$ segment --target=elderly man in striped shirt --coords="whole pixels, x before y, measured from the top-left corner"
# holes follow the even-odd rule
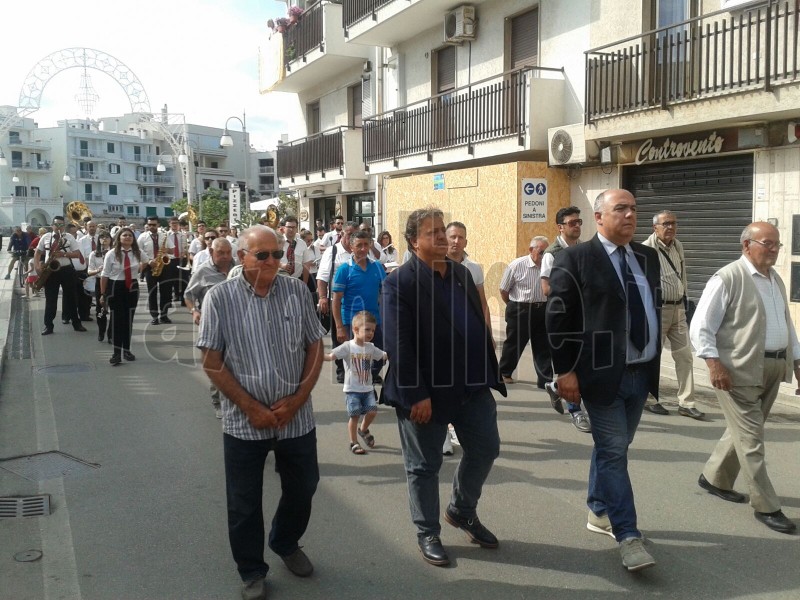
[[[504,382],[508,384],[515,383],[512,375],[525,348],[530,340],[533,353],[538,388],[544,389],[545,383],[552,380],[553,374],[550,353],[545,326],[546,297],[543,292],[541,282],[541,265],[542,257],[549,244],[548,239],[543,236],[536,236],[530,241],[529,254],[513,260],[506,269],[500,282],[500,294],[505,303],[506,335],[499,364],[500,373]]]
[[[282,494],[269,533],[269,546],[295,575],[305,578],[313,573],[313,565],[297,544],[306,529],[310,516],[312,500],[319,478],[315,424],[310,393],[318,378],[322,363],[324,330],[318,320],[308,287],[297,278],[277,276],[284,251],[273,229],[258,225],[244,231],[239,239],[238,256],[242,266],[242,275],[223,282],[212,288],[205,297],[197,346],[203,351],[203,367],[210,380],[221,391],[229,538],[233,556],[243,582],[242,597],[251,600],[266,598],[265,578],[269,567],[264,560],[263,476],[266,457],[271,450],[275,452],[275,469],[279,476]]]

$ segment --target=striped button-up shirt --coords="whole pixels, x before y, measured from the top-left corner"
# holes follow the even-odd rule
[[[258,297],[245,277],[237,277],[215,285],[205,297],[196,346],[221,352],[226,366],[238,382],[253,398],[269,407],[282,398],[295,393],[299,385],[306,358],[306,348],[324,336],[325,332],[318,319],[308,287],[300,280],[288,277],[276,277],[266,297]],[[302,405],[288,425],[280,429],[255,429],[237,405],[221,394],[223,413],[223,432],[242,440],[283,439],[297,438],[308,433],[315,427],[311,397]]]
[[[513,260],[506,269],[501,280],[500,289],[508,293],[510,301],[523,303],[546,302],[541,286],[540,269],[533,261],[530,255],[526,255]]]

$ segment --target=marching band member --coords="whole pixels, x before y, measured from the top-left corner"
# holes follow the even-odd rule
[[[167,314],[171,299],[171,284],[168,264],[163,266],[158,276],[154,275],[153,271],[159,258],[159,253],[163,245],[169,256],[168,244],[165,233],[159,232],[159,221],[157,217],[152,216],[147,218],[146,226],[148,231],[141,235],[137,241],[143,257],[142,261],[146,264],[144,270],[144,277],[147,283],[148,295],[148,309],[152,319],[150,325],[156,325],[160,323],[172,323]]]
[[[180,269],[183,260],[188,252],[188,242],[185,234],[181,230],[180,220],[176,217],[172,217],[169,221],[170,231],[167,232],[167,243],[166,245],[170,259],[170,264],[166,269],[169,288],[167,297],[170,301],[173,295],[176,301],[179,301],[182,306],[184,305],[183,296],[185,285],[183,278],[184,271]],[[165,312],[162,312],[161,323],[171,323]]]
[[[84,283],[85,289],[93,295],[95,299],[96,311],[96,319],[98,327],[98,340],[102,342],[107,331],[109,344],[112,340],[111,329],[108,324],[107,311],[107,307],[102,305],[101,300],[100,285],[97,284],[98,279],[101,275],[104,263],[104,257],[111,247],[112,240],[111,235],[104,231],[96,236],[95,244],[95,248],[88,256],[88,264],[87,271],[88,277]],[[87,235],[82,239],[88,239]]]

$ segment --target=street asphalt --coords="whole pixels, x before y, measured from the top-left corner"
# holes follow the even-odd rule
[[[674,382],[664,379],[663,394],[669,417],[645,413],[630,452],[629,467],[636,495],[640,526],[658,565],[634,575],[624,571],[613,539],[586,531],[585,495],[592,436],[577,432],[567,417],[555,413],[534,383],[530,353],[525,354],[507,399],[496,395],[502,447],[479,504],[479,516],[500,540],[499,550],[480,549],[443,521],[442,539],[452,559],[451,567],[439,568],[422,562],[409,516],[405,476],[393,411],[383,406],[371,429],[378,443],[365,457],[349,453],[343,395],[328,362],[314,392],[321,476],[310,525],[301,543],[316,567],[312,578],[298,579],[267,549],[269,597],[277,599],[592,599],[632,598],[647,595],[677,599],[800,598],[800,536],[775,533],[756,521],[748,504],[729,504],[702,491],[696,483],[701,469],[725,425],[711,390],[698,389],[698,407],[709,415],[701,422],[677,415]],[[211,407],[206,380],[192,347],[195,331],[184,308],[173,312],[174,325],[150,326],[144,297],[136,315],[133,348],[136,362],[110,367],[110,345],[97,341],[95,323],[87,323],[88,333],[75,333],[58,319],[54,336],[40,337],[44,299],[23,300],[18,293],[9,306],[10,286],[1,287],[0,309],[11,307],[0,391],[0,497],[50,494],[53,514],[41,517],[0,519],[0,600],[194,600],[239,598],[240,582],[228,549],[220,425]],[[798,476],[799,410],[778,404],[766,430],[769,471],[789,519],[800,519],[800,484]],[[5,459],[54,450],[67,455],[62,477],[44,473],[22,476]],[[266,520],[269,524],[279,491],[271,457],[265,475]],[[455,456],[445,458],[441,474],[442,511],[448,502],[450,483],[461,453],[457,446]],[[14,556],[29,550],[41,551],[40,560],[20,563]],[[494,320],[496,338],[503,339],[502,320]]]

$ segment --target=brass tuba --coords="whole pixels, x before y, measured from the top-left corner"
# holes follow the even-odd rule
[[[269,205],[267,209],[265,215],[266,225],[273,229],[277,229],[280,220],[277,206],[273,205]]]
[[[88,206],[82,202],[78,201],[73,201],[68,204],[65,209],[66,214],[71,223],[75,224],[79,228],[84,226],[84,220],[87,216],[90,220],[93,216]]]

